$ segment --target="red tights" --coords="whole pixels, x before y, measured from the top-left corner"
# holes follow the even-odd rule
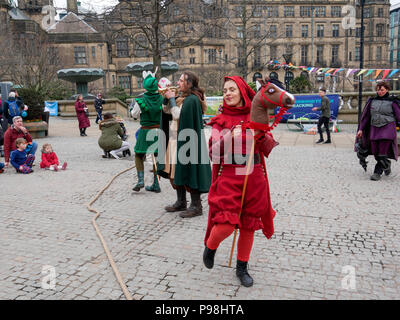
[[[250,253],[253,245],[254,237],[254,231],[244,229],[240,229],[240,233],[237,245],[237,259],[245,262],[249,261]],[[228,224],[215,224],[212,229],[209,239],[207,241],[207,247],[212,250],[216,250],[219,246],[221,242],[231,235],[234,232],[235,226]]]

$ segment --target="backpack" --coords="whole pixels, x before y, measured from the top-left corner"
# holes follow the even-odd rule
[[[12,118],[16,116],[20,116],[21,114],[18,104],[17,105],[17,100],[13,101],[7,101],[8,103],[9,116]]]

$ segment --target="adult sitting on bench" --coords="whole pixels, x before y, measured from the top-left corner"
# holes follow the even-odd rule
[[[130,150],[129,151],[130,146],[128,142],[122,140],[124,133],[119,123],[113,116],[111,113],[106,113],[104,116],[104,120],[100,121],[99,128],[102,132],[102,133],[98,141],[99,146],[104,150],[105,155],[103,155],[103,159],[108,157],[108,153],[116,159],[120,159],[117,153],[120,153],[131,155]]]

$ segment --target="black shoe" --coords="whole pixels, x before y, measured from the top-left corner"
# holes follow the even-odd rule
[[[203,214],[202,211],[202,209],[201,200],[200,203],[191,204],[189,208],[185,211],[181,213],[180,212],[180,217],[183,218],[189,218],[199,216]]]
[[[165,207],[165,209],[167,212],[171,212],[182,211],[186,210],[187,206],[186,195],[186,190],[184,187],[180,186],[176,188],[177,196],[177,201],[172,205]]]
[[[80,133],[80,136],[85,136],[85,134],[84,133]]]
[[[381,179],[381,175],[377,173],[375,173],[369,178],[374,181],[379,181]]]
[[[214,264],[214,259],[216,251],[216,249],[214,250],[209,249],[206,245],[203,254],[203,260],[204,264],[208,269],[212,269]]]
[[[329,139],[327,140],[322,144],[330,144],[331,142],[331,140]]]
[[[385,175],[388,176],[391,174],[391,168],[390,168],[386,170],[384,170]]]
[[[253,281],[252,277],[248,274],[247,265],[249,263],[238,260],[237,259],[236,274],[240,281],[242,285],[246,287],[250,287],[253,285]]]
[[[318,143],[323,143],[325,141],[322,139],[320,139],[315,143],[320,144]]]
[[[197,191],[193,191],[190,193],[191,197],[191,203],[189,208],[184,212],[180,213],[180,217],[183,218],[189,218],[197,216],[202,215],[202,205],[200,195],[201,194]]]
[[[186,210],[187,206],[186,200],[185,202],[182,202],[178,200],[175,203],[169,206],[166,206],[165,209],[167,212],[171,212],[182,211]]]

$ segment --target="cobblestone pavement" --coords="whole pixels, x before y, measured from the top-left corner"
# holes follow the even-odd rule
[[[400,165],[394,162],[392,175],[377,182],[369,180],[374,162],[371,158],[367,174],[361,169],[352,148],[355,126],[342,126],[342,132],[333,135],[333,145],[315,145],[316,137],[288,131],[284,124],[276,127],[275,136],[281,144],[272,153],[267,161],[273,207],[277,210],[274,235],[270,241],[257,231],[251,257],[249,272],[256,282],[252,288],[241,287],[233,269],[227,267],[232,237],[223,242],[217,252],[214,269],[208,270],[203,266],[202,255],[208,208],[206,194],[202,198],[205,215],[190,219],[181,219],[177,213],[167,213],[162,208],[175,201],[175,194],[166,180],[162,180],[162,193],[155,194],[144,191],[136,193],[131,190],[137,174],[132,170],[118,178],[115,182],[93,206],[102,213],[97,221],[129,290],[135,299],[400,299],[400,241],[399,198]],[[34,174],[21,175],[10,169],[0,175],[2,190],[0,197],[0,299],[125,299],[91,223],[93,216],[85,207],[115,174],[133,165],[133,157],[120,160],[103,159],[97,143],[99,131],[93,120],[87,137],[80,137],[76,121],[51,118],[48,138],[38,139],[39,147],[47,141],[52,144],[61,162],[68,161],[68,169],[62,172],[41,171],[37,160]],[[47,265],[55,268],[55,288],[50,288],[49,272],[42,272]],[[137,122],[126,122],[132,145]],[[146,183],[151,183],[150,162],[146,166]]]

